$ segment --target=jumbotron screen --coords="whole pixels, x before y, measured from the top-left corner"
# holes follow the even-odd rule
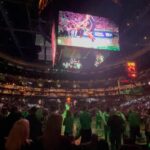
[[[114,23],[110,20],[106,18],[93,16],[92,15],[76,13],[71,12],[67,11],[60,11],[59,13],[58,32],[58,37],[57,41],[58,45],[67,46],[81,47],[88,48],[103,50],[119,51],[120,50],[119,43],[119,33],[118,28],[115,23]]]

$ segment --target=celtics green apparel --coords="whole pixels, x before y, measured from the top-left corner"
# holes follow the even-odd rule
[[[130,112],[128,116],[128,119],[130,126],[135,127],[135,126],[139,126],[140,124],[140,119],[139,115],[135,112]]]
[[[65,128],[65,133],[72,134],[73,126],[73,121],[74,121],[73,117],[66,117],[63,124],[64,124]]]
[[[80,113],[80,119],[81,129],[87,130],[85,129],[91,129],[91,121],[92,121],[90,113],[86,112],[84,112],[84,111]]]

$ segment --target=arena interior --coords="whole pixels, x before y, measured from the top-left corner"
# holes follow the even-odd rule
[[[150,150],[150,0],[0,0],[0,150]]]

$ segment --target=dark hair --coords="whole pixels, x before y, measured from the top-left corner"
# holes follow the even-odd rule
[[[31,114],[35,114],[37,110],[37,108],[35,106],[31,108],[30,111]]]
[[[47,150],[51,147],[52,149],[56,147],[57,146],[58,146],[59,139],[61,135],[62,118],[62,116],[58,114],[53,113],[53,114],[50,115],[48,119],[48,120],[43,136],[43,142],[45,150]]]
[[[12,106],[10,112],[13,113],[18,112],[18,108],[16,106]]]

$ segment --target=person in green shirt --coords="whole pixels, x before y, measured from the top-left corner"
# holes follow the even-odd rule
[[[129,111],[128,117],[128,121],[130,130],[130,137],[133,143],[135,143],[137,135],[139,138],[140,136],[140,117],[138,113],[139,112],[134,111],[136,110],[133,110]]]
[[[104,130],[105,140],[108,141],[109,128],[107,124],[110,114],[109,116],[109,109],[106,109],[108,110],[103,112],[104,120]]]
[[[96,129],[101,128],[101,123],[102,117],[101,116],[102,112],[99,110],[98,112],[97,110],[96,117]]]
[[[80,116],[80,121],[81,129],[80,133],[81,137],[81,143],[85,143],[91,141],[91,137],[92,133],[91,128],[91,124],[92,120],[91,115],[87,110],[88,109],[84,109],[84,111],[81,111]]]
[[[65,127],[64,135],[67,136],[72,137],[73,135],[73,126],[74,120],[73,115],[72,115],[70,110],[67,110],[66,114],[66,118],[65,116],[63,124]]]
[[[101,136],[105,136],[105,127],[107,124],[105,116],[106,117],[105,115],[108,115],[106,113],[101,111],[100,109],[96,114],[96,124],[97,134]]]

